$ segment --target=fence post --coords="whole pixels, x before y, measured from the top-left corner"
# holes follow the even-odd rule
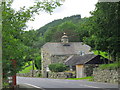
[[[13,84],[12,82],[13,87],[16,87],[16,72],[12,77],[12,78]],[[16,60],[11,60],[12,62],[12,66],[13,64],[14,69],[16,69]]]

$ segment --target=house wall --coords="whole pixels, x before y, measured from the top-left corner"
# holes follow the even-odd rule
[[[93,74],[93,69],[99,66],[96,64],[85,64],[84,67],[84,72],[85,76],[92,76]]]
[[[46,68],[47,68],[50,63],[51,65],[51,54],[46,51],[42,49],[41,50],[41,57],[42,61],[41,59],[42,69],[42,76],[43,78],[47,76]]]
[[[84,65],[76,65],[76,78],[80,78],[85,77],[84,72]]]
[[[71,55],[52,55],[51,58],[51,63],[62,63]]]
[[[41,56],[42,62],[41,60],[42,66],[42,77],[45,78],[47,77],[47,73],[46,68],[50,65],[48,64],[55,63],[62,63],[71,55],[52,55],[48,52],[45,50],[41,49]]]

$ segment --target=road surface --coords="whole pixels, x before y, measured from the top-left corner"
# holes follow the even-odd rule
[[[85,89],[94,90],[98,90],[96,89],[101,90],[101,89],[108,90],[119,90],[118,87],[118,85],[116,84],[100,83],[102,82],[97,83],[99,82],[92,82],[85,80],[73,80],[59,79],[55,79],[41,78],[25,77],[17,77],[17,82],[19,85],[23,85],[28,86],[39,89],[42,88],[44,90],[72,90],[70,89],[75,90],[80,90],[82,89],[87,90]]]

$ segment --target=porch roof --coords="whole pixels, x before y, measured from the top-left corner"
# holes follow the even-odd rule
[[[110,62],[111,63],[111,61],[105,58],[103,58],[102,56],[99,55],[94,55],[94,54],[85,54],[86,55],[80,56],[80,55],[73,55],[69,57],[68,59],[64,62],[66,65],[72,65],[73,67],[74,65],[78,65],[78,64],[106,64]],[[101,57],[102,57],[102,58]]]

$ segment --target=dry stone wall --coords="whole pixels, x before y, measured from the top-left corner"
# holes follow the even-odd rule
[[[98,68],[95,68],[93,72],[93,78],[94,76],[93,80],[99,82],[112,83],[120,83],[120,74],[119,76],[120,69],[112,69],[114,70],[107,69],[103,70]]]
[[[32,71],[32,69],[30,72],[26,73],[17,73],[17,76],[26,77],[33,77],[31,76],[36,77],[40,76],[40,74],[41,72],[36,70]]]
[[[55,78],[59,79],[72,78],[75,76],[74,74],[66,72],[49,72],[48,74],[48,78]]]

